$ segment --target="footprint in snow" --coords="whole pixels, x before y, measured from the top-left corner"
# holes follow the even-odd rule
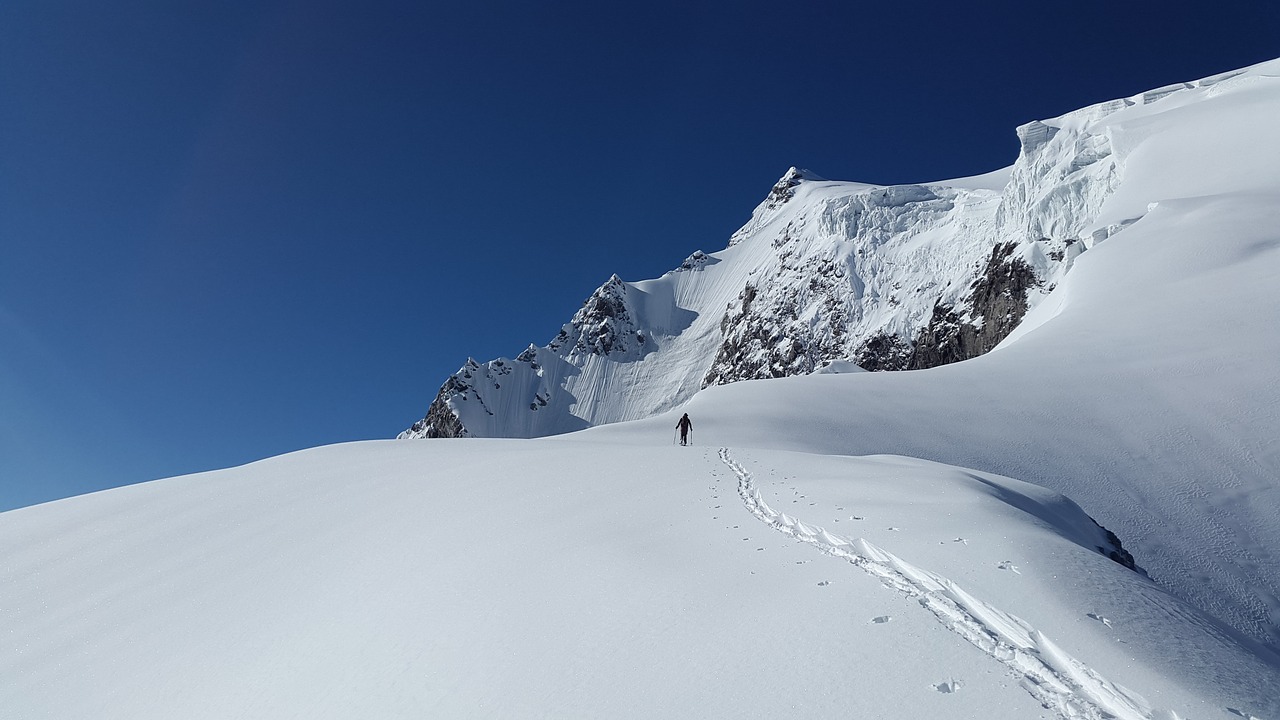
[[[955,692],[962,687],[962,682],[952,679],[948,681],[934,685],[934,689],[943,694],[950,694]]]
[[[998,569],[1007,570],[1011,571],[1015,574],[1021,574],[1017,567],[1010,561],[1004,561],[998,564]]]
[[[1091,612],[1087,614],[1087,618],[1088,617],[1099,622],[1103,624],[1108,628],[1112,627],[1111,621],[1107,618]]]
[[[878,616],[871,619],[871,623],[878,624],[885,624],[891,622],[891,616],[885,615],[881,615],[883,616]]]

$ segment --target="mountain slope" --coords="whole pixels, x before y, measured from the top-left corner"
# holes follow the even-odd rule
[[[369,442],[315,449],[215,473],[169,479],[0,514],[0,601],[6,624],[0,647],[0,706],[13,718],[432,717],[774,717],[799,711],[824,716],[1151,718],[1224,716],[1228,709],[1274,714],[1280,674],[1240,638],[1095,550],[1106,537],[1076,505],[1055,494],[1014,480],[905,458],[839,458],[771,451],[695,449],[554,441],[471,440],[442,443]]]
[[[889,452],[995,472],[1049,487],[1073,498],[1105,526],[1116,531],[1155,581],[1259,642],[1280,646],[1280,453],[1280,382],[1274,358],[1280,357],[1280,306],[1276,301],[1280,264],[1280,135],[1272,119],[1280,116],[1280,64],[1272,63],[1206,89],[1202,101],[1193,89],[1168,94],[1149,106],[1136,105],[1108,116],[1107,132],[1124,151],[1126,183],[1102,206],[1100,223],[1143,216],[1081,256],[1060,284],[995,351],[975,359],[919,372],[800,377],[762,383],[747,398],[716,387],[698,395],[686,407],[706,442],[854,455]],[[582,435],[612,440],[635,438],[635,430],[600,427]],[[659,438],[676,419],[670,415],[639,423]]]
[[[710,254],[698,252],[660,279],[628,283],[615,276],[593,294],[550,344],[486,363],[471,361],[445,383],[428,413],[402,437],[497,436],[530,438],[648,416],[683,403],[705,385],[809,373],[834,360],[852,361],[869,370],[922,369],[974,357],[989,351],[1059,284],[1079,256],[1146,213],[1127,198],[1150,194],[1149,182],[1176,183],[1178,178],[1152,178],[1129,171],[1137,148],[1140,165],[1162,164],[1180,149],[1145,140],[1163,134],[1172,106],[1203,106],[1209,122],[1230,102],[1220,98],[1267,75],[1265,65],[1097,105],[1017,128],[1022,150],[1011,168],[974,178],[888,187],[826,180],[792,167],[722,251]]]
[[[565,399],[558,417],[596,424],[660,410],[698,388],[717,353],[733,359],[710,370],[712,381],[788,374],[820,361],[804,353],[830,329],[821,290],[834,287],[808,264],[834,246],[875,261],[834,264],[858,298],[859,329],[835,344],[867,367],[888,358],[909,364],[926,343],[934,359],[957,359],[941,349],[970,345],[993,323],[1009,331],[1008,289],[1026,287],[1028,312],[996,353],[920,373],[870,373],[799,403],[795,384],[830,388],[830,379],[792,380],[762,390],[765,401],[704,406],[701,393],[691,404],[697,426],[720,442],[854,455],[889,452],[988,470],[1042,484],[1073,497],[1122,537],[1155,579],[1200,608],[1263,643],[1280,645],[1280,515],[1280,461],[1271,446],[1280,433],[1280,394],[1272,360],[1280,354],[1275,300],[1280,196],[1280,65],[1276,61],[1107,103],[1020,128],[1024,151],[1004,182],[997,177],[888,189],[822,181],[796,174],[784,179],[725,251],[705,257],[696,268],[620,288],[671,286],[674,308],[729,307],[725,315],[705,311],[686,329],[637,362],[613,363],[594,355],[588,370],[563,372],[594,391]],[[912,288],[964,270],[937,300],[906,302]],[[994,298],[986,307],[1007,309],[978,323],[965,295]],[[492,415],[476,432],[501,434],[520,414]],[[994,249],[962,228],[1001,228]],[[1036,281],[1002,263],[1001,257],[1026,262]],[[462,404],[443,395],[434,408],[446,416]],[[550,426],[530,423],[515,434],[541,435]],[[675,418],[663,416],[650,425],[657,437]],[[911,322],[925,323],[910,350]],[[807,276],[818,291],[795,288]],[[1063,241],[1052,249],[1036,236]],[[461,425],[474,422],[464,406]]]

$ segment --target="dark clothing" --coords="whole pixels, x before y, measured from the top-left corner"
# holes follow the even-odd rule
[[[680,445],[686,445],[688,441],[688,434],[692,427],[692,423],[687,414],[684,414],[677,424],[677,427],[680,431]]]

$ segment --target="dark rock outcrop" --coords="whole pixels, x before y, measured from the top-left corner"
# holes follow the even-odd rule
[[[643,355],[647,348],[643,329],[639,327],[628,301],[628,290],[626,284],[615,274],[589,297],[568,324],[564,325],[558,334],[548,345],[549,350],[565,355],[573,352],[606,356],[620,356],[632,353]]]
[[[853,362],[864,369],[870,371],[894,371],[908,369],[912,356],[912,347],[896,335],[891,335],[882,333],[866,340],[854,353]]]
[[[788,293],[780,299],[775,292],[763,306],[759,307],[760,288],[749,282],[721,321],[722,342],[702,383],[703,387],[752,379],[778,378],[811,373],[832,360],[844,360],[848,309],[841,300],[837,286],[848,286],[847,272],[842,265],[831,258],[819,257],[794,265],[784,265],[782,270],[800,277],[803,282],[788,282],[780,277],[773,280],[777,286],[788,288]],[[812,315],[801,320],[801,308]]]
[[[806,177],[806,172],[792,166],[773,187],[767,197],[766,202],[769,209],[775,209],[790,200],[795,194],[794,188],[800,184]]]
[[[925,369],[976,357],[993,349],[1020,323],[1027,310],[1027,292],[1039,282],[1034,271],[1022,258],[1013,256],[1016,244],[1003,242],[993,249],[985,269],[972,284],[970,295],[960,304],[964,314],[957,308],[936,303],[930,322],[918,333],[907,369]],[[977,318],[976,323],[965,318]]]
[[[1132,554],[1123,547],[1119,538],[1112,532],[1099,524],[1094,519],[1094,524],[1098,526],[1105,534],[1107,541],[1107,546],[1097,546],[1096,550],[1101,554],[1106,556],[1115,562],[1129,569],[1146,576],[1147,572],[1137,564]]]
[[[441,388],[435,399],[431,404],[424,418],[414,423],[401,437],[445,438],[468,437],[469,434],[454,411],[449,406],[447,400],[455,396],[464,397],[472,388],[456,375],[450,377]],[[471,360],[468,364],[472,364],[475,360]]]
[[[696,251],[683,261],[679,267],[675,269],[676,272],[687,271],[699,271],[705,268],[709,264],[714,264],[719,261],[711,257],[702,251]]]

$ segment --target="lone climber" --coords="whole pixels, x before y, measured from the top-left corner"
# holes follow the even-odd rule
[[[686,412],[678,422],[676,427],[680,430],[680,445],[684,446],[688,444],[688,436],[692,426],[691,420]]]

